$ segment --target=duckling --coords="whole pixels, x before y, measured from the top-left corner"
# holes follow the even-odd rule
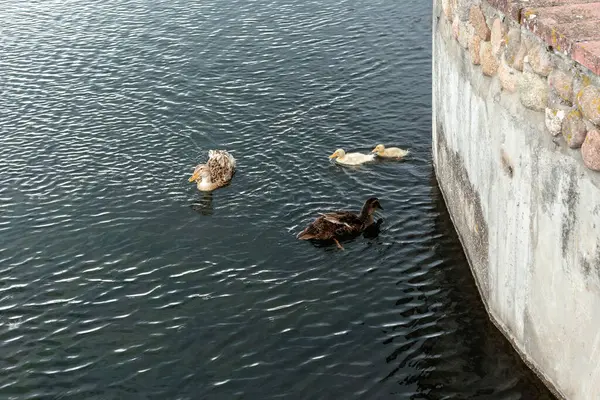
[[[328,157],[331,159],[336,159],[335,161],[340,164],[345,165],[359,165],[368,162],[372,161],[376,158],[373,154],[351,153],[347,153],[342,149],[337,149],[333,154]]]
[[[387,148],[382,144],[378,144],[372,151],[372,153],[376,153],[378,157],[389,158],[393,158],[400,159],[404,157],[409,154],[410,151],[395,147]]]
[[[357,236],[374,225],[373,214],[376,209],[384,210],[379,201],[376,197],[371,197],[365,201],[360,213],[356,214],[348,211],[336,211],[327,213],[323,213],[310,224],[301,232],[296,237],[301,240],[321,240],[319,241],[333,240],[340,249],[344,249],[338,240],[344,238]],[[381,224],[381,220],[377,222],[377,227]]]
[[[236,169],[236,161],[233,156],[224,150],[209,150],[209,158],[206,164],[201,164],[197,165],[192,176],[188,179],[190,183],[196,181],[198,190],[203,191],[212,191],[226,185],[231,181]]]

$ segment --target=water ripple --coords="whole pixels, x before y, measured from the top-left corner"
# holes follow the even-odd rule
[[[265,0],[154,1],[126,0],[51,2],[5,0],[0,8],[2,90],[0,98],[0,180],[0,341],[4,352],[0,390],[3,398],[129,398],[133,393],[148,398],[417,398],[475,398],[485,392],[486,399],[551,398],[488,321],[436,187],[430,161],[430,3],[415,0],[360,2]],[[375,238],[357,238],[342,251],[295,240],[295,234],[322,210],[359,208],[367,196],[378,195],[384,207],[382,232]],[[239,161],[233,184],[212,194],[199,194],[186,178],[211,148],[227,148]],[[404,162],[382,162],[351,169],[332,164],[327,157],[337,148],[368,152],[378,142],[406,147],[412,152]]]

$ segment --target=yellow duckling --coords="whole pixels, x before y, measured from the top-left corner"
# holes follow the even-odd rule
[[[224,150],[209,150],[209,158],[206,164],[201,164],[196,167],[193,175],[189,178],[189,182],[197,181],[197,189],[201,191],[212,191],[226,185],[231,181],[236,169],[236,161],[233,156]]]
[[[409,154],[410,151],[395,147],[387,148],[382,144],[378,144],[371,152],[377,154],[377,156],[385,158],[393,158],[400,159],[404,157]]]
[[[368,162],[372,161],[376,158],[373,154],[351,153],[347,153],[342,149],[337,149],[333,154],[328,157],[333,160],[334,158],[337,163],[345,165],[359,165]]]

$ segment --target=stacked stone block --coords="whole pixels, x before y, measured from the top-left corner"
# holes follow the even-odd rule
[[[580,151],[586,168],[600,172],[600,88],[598,76],[572,60],[566,60],[563,54],[549,46],[527,29],[528,24],[505,16],[485,1],[477,0],[442,0],[442,8],[445,17],[451,25],[453,38],[468,52],[472,64],[480,66],[481,73],[492,78],[497,77],[504,91],[517,94],[524,107],[545,114],[546,127],[549,133],[565,146]],[[524,20],[535,16],[523,15]]]

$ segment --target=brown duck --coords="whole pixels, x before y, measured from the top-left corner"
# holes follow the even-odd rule
[[[347,211],[339,211],[323,213],[310,224],[301,232],[296,237],[301,240],[318,240],[322,241],[333,240],[339,249],[344,249],[338,240],[342,239],[357,236],[369,229],[374,225],[373,214],[377,208],[384,210],[375,196],[366,200],[359,214]],[[382,222],[378,221],[377,225]]]

